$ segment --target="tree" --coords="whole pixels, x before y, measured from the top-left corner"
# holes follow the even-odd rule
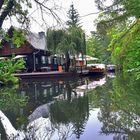
[[[67,31],[62,29],[63,30],[58,29],[60,30],[48,30],[47,33],[47,37],[46,37],[48,49],[54,54],[58,54],[62,56],[61,57],[65,56],[65,67],[66,69],[64,70],[69,71],[70,61],[70,55],[73,55],[75,53],[74,44],[71,40],[71,36],[70,33],[69,35]]]
[[[70,5],[70,10],[68,12],[68,16],[69,20],[67,21],[67,25],[70,27],[79,26],[79,20],[80,22],[79,17],[79,15],[76,9],[75,9],[73,4]]]
[[[70,61],[70,56],[76,57],[74,56],[77,55],[81,53],[85,53],[85,38],[84,33],[82,29],[77,27],[71,27],[73,28],[69,28],[69,30],[60,29],[58,30],[48,30],[47,33],[47,37],[46,37],[48,49],[54,54],[58,54],[62,56],[65,56],[66,60],[65,67],[66,65],[66,71],[69,71]]]
[[[88,37],[86,43],[87,44],[86,49],[86,54],[90,56],[95,56],[96,50],[93,46],[95,43],[93,37]]]
[[[81,53],[82,54],[86,54],[86,47],[85,34],[81,27],[72,26],[74,27],[70,27],[69,26],[68,31],[71,36],[71,40],[75,45],[75,49],[77,53],[77,55]]]
[[[32,14],[37,10],[40,10],[41,16],[43,21],[46,22],[44,18],[44,16],[47,14],[51,14],[58,22],[59,18],[54,10],[54,8],[53,7],[45,6],[48,4],[46,3],[52,0],[45,0],[42,2],[41,2],[38,0],[31,0],[33,1],[27,0],[1,0],[0,3],[0,29],[1,29],[4,22],[7,18],[13,19],[11,18],[16,18],[17,22],[18,22],[22,25],[27,25],[28,28],[29,22],[32,19],[31,14]],[[38,6],[33,12],[33,13],[29,13],[30,10],[31,12],[32,5],[36,5]],[[56,3],[55,5],[55,9],[57,9]]]
[[[86,43],[85,34],[80,25],[79,20],[80,22],[79,17],[79,15],[76,9],[75,10],[73,3],[70,7],[70,10],[68,12],[68,16],[69,20],[67,22],[69,34],[71,34],[71,39],[74,44],[76,52],[77,52],[77,55],[82,54],[82,57],[85,53],[86,55]],[[75,57],[74,58],[75,60]]]
[[[134,73],[135,77],[135,78],[139,79],[140,77],[140,53],[139,49],[140,43],[139,41],[140,39],[139,35],[140,31],[140,24],[139,22],[135,22],[130,28],[126,27],[122,30],[121,31],[115,28],[116,29],[112,29],[111,35],[112,33],[112,38],[111,42],[109,46],[110,51],[111,49],[112,55],[112,59],[116,65],[117,65],[121,68],[122,68],[124,72],[131,71]]]
[[[138,36],[139,30],[139,20],[140,14],[139,10],[140,6],[140,1],[138,0],[113,0],[109,7],[105,5],[105,1],[101,0],[95,0],[96,3],[100,11],[102,11],[102,13],[98,16],[100,17],[96,20],[97,26],[97,30],[100,34],[108,36],[110,38],[110,42],[108,46],[111,53],[113,63],[115,63],[119,69],[123,70],[125,72],[129,71],[133,71],[135,74],[135,78],[139,79],[140,77],[140,65],[139,61],[140,61],[138,56],[140,55],[139,50],[139,34]]]
[[[93,56],[99,58],[99,60],[102,64],[103,63],[107,64],[111,62],[111,53],[107,50],[108,48],[109,42],[110,44],[110,40],[109,36],[105,35],[107,34],[103,35],[97,32],[93,32],[91,37],[87,38],[86,45],[87,43],[86,51],[88,55]]]
[[[103,29],[105,27],[109,27],[113,25],[117,25],[115,24],[122,21],[127,21],[131,17],[135,18],[139,18],[140,14],[139,10],[140,8],[140,1],[138,0],[113,0],[111,1],[109,6],[106,5],[106,1],[102,0],[95,0],[95,4],[96,3],[98,8],[102,13],[104,15],[103,17],[107,16],[106,17],[108,18],[104,18],[99,21],[97,25],[98,27],[99,25],[99,29],[102,25]]]
[[[71,8],[68,13],[68,17],[71,19],[67,21],[67,25],[69,25],[70,26],[66,29],[52,30],[48,30],[47,33],[47,45],[52,52],[54,53],[61,54],[63,56],[65,56],[66,61],[65,65],[66,67],[66,71],[69,71],[70,61],[70,56],[76,57],[74,56],[80,54],[84,54],[86,53],[85,40],[85,35],[83,30],[77,25],[79,25],[78,22],[79,21],[78,16],[79,15],[73,5],[72,3]]]

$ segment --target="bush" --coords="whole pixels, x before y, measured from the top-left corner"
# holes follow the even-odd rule
[[[23,59],[16,60],[12,59],[8,59],[4,60],[1,60],[0,63],[0,82],[1,80],[4,84],[13,83],[17,83],[19,81],[17,77],[14,76],[14,73],[18,70],[22,69],[26,66],[24,66],[25,63]]]

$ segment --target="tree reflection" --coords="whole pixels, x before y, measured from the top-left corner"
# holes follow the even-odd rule
[[[26,83],[21,83],[20,87],[9,87],[1,89],[0,100],[3,102],[0,102],[0,106],[3,110],[5,115],[9,120],[17,133],[20,135],[19,128],[27,139],[31,139],[40,137],[44,138],[45,137],[52,139],[58,137],[58,139],[67,139],[70,135],[75,134],[79,139],[85,128],[86,121],[88,120],[89,114],[89,105],[87,96],[80,97],[76,95],[75,91],[73,89],[79,85],[83,82],[80,78],[79,82],[75,81],[68,80],[62,81],[64,80],[56,81],[43,81],[39,83],[37,82]],[[3,136],[5,131],[0,130]],[[64,97],[61,99],[56,98],[62,96]],[[31,114],[34,119],[30,119]],[[26,97],[28,95],[28,103]],[[48,112],[47,109],[48,106]]]
[[[75,137],[80,138],[80,136],[83,132],[85,128],[86,121],[87,121],[89,116],[89,112],[88,97],[84,96],[86,97],[80,97],[76,99],[74,99],[70,102],[67,100],[60,101],[56,101],[55,103],[50,106],[50,112],[51,122],[56,126],[62,123],[63,124],[72,124],[73,126],[73,133],[77,136]]]
[[[140,139],[140,105],[139,98],[140,100],[140,95],[139,93],[140,89],[139,84],[140,86],[140,81],[133,80],[133,76],[129,77],[122,75],[118,75],[113,81],[109,81],[107,85],[101,86],[99,90],[93,91],[92,92],[89,96],[90,96],[90,103],[95,107],[99,107],[100,109],[100,113],[98,114],[98,118],[103,124],[102,128],[101,129],[101,133],[107,135],[111,134],[115,134],[114,139],[115,140],[136,140]]]
[[[20,107],[21,107],[25,106],[27,102],[27,97],[17,94],[17,91],[19,87],[17,86],[19,85],[13,85],[15,86],[2,88],[0,90],[0,109],[5,110],[5,111],[8,110],[13,109],[11,110],[16,112]]]
[[[22,96],[22,95],[17,93],[18,91],[19,86],[17,85],[13,85],[11,86],[5,87],[0,89],[0,110],[3,110],[9,117],[10,115],[10,121],[14,122],[16,122],[12,124],[17,127],[18,127],[22,124],[26,122],[27,122],[27,117],[25,117],[25,116],[21,114],[21,108],[25,106],[26,105],[28,100],[26,96]],[[4,131],[0,120],[0,129],[1,139],[6,139],[5,135],[5,131]],[[16,117],[15,119],[15,115],[16,113]]]

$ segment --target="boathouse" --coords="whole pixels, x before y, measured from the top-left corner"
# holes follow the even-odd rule
[[[13,43],[12,41],[7,41],[3,40],[2,42],[2,46],[0,49],[0,57],[15,57],[12,59],[16,59],[23,58],[25,61],[26,70],[27,72],[40,71],[44,71],[42,70],[49,71],[58,70],[58,62],[56,58],[57,57],[52,56],[50,52],[47,50],[45,38],[45,33],[43,32],[35,33],[29,32],[31,33],[26,33],[25,36],[26,40],[24,44],[19,47],[16,47]],[[8,32],[8,33],[12,38],[13,31],[16,29],[12,27],[11,27]]]

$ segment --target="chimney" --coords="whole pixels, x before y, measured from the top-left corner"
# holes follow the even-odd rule
[[[38,32],[39,38],[44,38],[45,36],[45,32],[41,31],[42,32]]]

